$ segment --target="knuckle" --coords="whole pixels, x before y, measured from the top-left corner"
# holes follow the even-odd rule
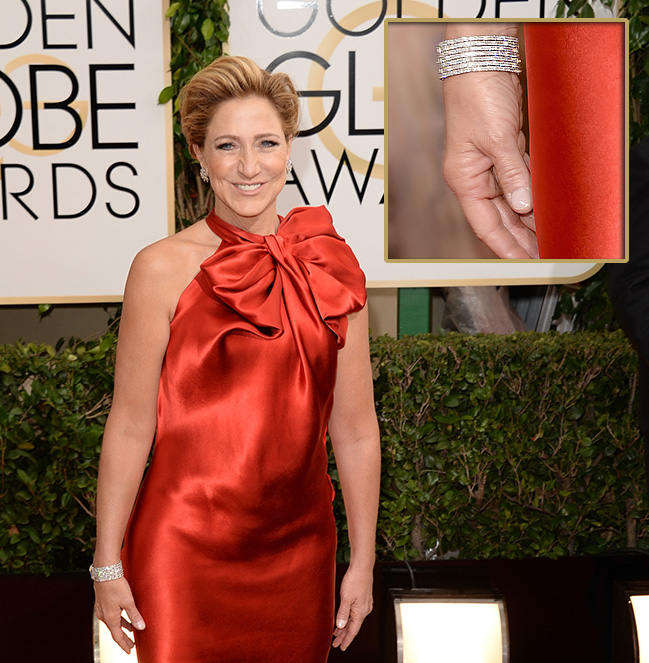
[[[121,629],[115,626],[109,626],[109,630],[113,638],[116,642],[119,642],[124,637],[122,632]]]
[[[496,170],[499,182],[504,185],[520,180],[526,176],[526,170],[524,162],[522,158],[518,152],[505,156],[499,163]]]
[[[464,181],[467,177],[467,172],[466,163],[457,156],[453,155],[447,155],[444,160],[442,171],[444,179],[450,188],[455,192],[461,188]]]
[[[104,621],[110,629],[111,628],[119,629],[121,622],[121,612],[117,611],[105,616]]]

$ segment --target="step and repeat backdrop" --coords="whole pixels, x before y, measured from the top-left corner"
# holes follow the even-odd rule
[[[0,17],[0,303],[39,303],[63,301],[119,301],[131,260],[140,248],[173,232],[173,182],[171,104],[158,105],[158,93],[169,83],[169,26],[164,14],[167,3],[159,0],[1,0]],[[354,248],[372,286],[575,281],[596,269],[595,263],[425,262],[386,262],[384,125],[385,121],[384,45],[386,19],[408,18],[435,19],[442,17],[495,19],[548,17],[555,8],[542,0],[456,0],[452,2],[337,0],[253,0],[230,3],[231,32],[227,52],[249,56],[267,69],[287,71],[294,78],[302,96],[302,134],[293,145],[294,172],[280,198],[280,213],[298,205],[328,205],[339,231]]]
[[[15,303],[62,301],[113,301],[121,298],[129,265],[138,249],[173,232],[171,103],[161,107],[156,101],[160,92],[169,82],[169,29],[162,0],[139,2],[132,0],[1,0],[0,17],[0,302]]]

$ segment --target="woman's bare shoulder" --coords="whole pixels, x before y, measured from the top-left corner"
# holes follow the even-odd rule
[[[157,241],[139,251],[132,263],[126,287],[126,291],[146,291],[149,296],[155,292],[163,299],[172,312],[182,292],[196,275],[202,262],[216,251],[221,241],[202,220],[192,226],[171,236]]]
[[[214,253],[221,241],[204,223],[200,221],[195,224],[173,235],[155,242],[140,250],[133,261],[131,272],[139,276],[161,279],[167,282],[176,280],[183,281],[188,273],[196,273],[204,260]]]

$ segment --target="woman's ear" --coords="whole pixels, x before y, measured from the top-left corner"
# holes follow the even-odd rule
[[[199,162],[202,166],[202,159],[203,157],[201,149],[198,145],[194,144],[191,147],[191,151],[193,155]]]

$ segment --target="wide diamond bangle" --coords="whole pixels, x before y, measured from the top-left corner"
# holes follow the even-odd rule
[[[120,560],[117,564],[101,567],[96,567],[91,564],[89,569],[92,580],[99,582],[103,582],[118,579],[124,577],[122,562]]]
[[[485,71],[501,71],[521,74],[518,38],[504,35],[477,35],[457,38],[440,42],[437,47],[439,78],[443,80],[450,76],[466,73]]]

